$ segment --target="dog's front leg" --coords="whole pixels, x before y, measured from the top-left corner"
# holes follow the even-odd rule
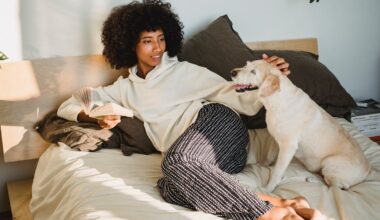
[[[272,192],[281,180],[284,173],[290,162],[295,154],[295,153],[297,149],[297,144],[295,143],[291,143],[293,144],[279,144],[279,153],[277,157],[277,160],[273,168],[272,167],[270,178],[266,187],[266,189],[270,192]]]

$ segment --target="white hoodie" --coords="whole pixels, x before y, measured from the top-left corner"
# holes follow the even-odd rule
[[[171,58],[165,53],[160,64],[150,71],[144,79],[137,76],[137,65],[129,69],[130,74],[128,78],[119,77],[112,85],[105,87],[98,87],[95,90],[104,102],[112,101],[131,109],[136,117],[143,121],[148,136],[158,151],[163,152],[167,151],[174,141],[195,121],[198,112],[202,106],[211,102],[215,102],[223,104],[242,114],[251,115],[255,115],[262,106],[258,99],[257,94],[257,90],[243,93],[238,93],[234,90],[232,82],[227,81],[221,77],[205,68],[186,62],[179,62],[175,56]],[[74,121],[77,121],[77,116],[81,110],[81,106],[75,98],[71,97],[63,103],[58,110],[58,115],[63,118]]]

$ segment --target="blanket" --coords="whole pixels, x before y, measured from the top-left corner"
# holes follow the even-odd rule
[[[97,151],[102,148],[120,148],[124,155],[129,156],[134,153],[145,154],[151,154],[157,152],[152,143],[149,139],[144,129],[143,122],[136,118],[122,117],[120,122],[114,129],[102,129],[97,124],[86,122],[79,122],[71,121],[58,117],[55,111],[48,113],[45,118],[36,124],[35,128],[42,137],[45,140],[52,143],[62,142],[74,149],[81,151],[91,151],[89,152]]]

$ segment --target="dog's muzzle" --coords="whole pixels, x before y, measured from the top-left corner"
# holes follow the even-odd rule
[[[237,84],[235,85],[234,85],[236,92],[241,92],[250,91],[258,89],[258,87],[254,85],[250,84]]]

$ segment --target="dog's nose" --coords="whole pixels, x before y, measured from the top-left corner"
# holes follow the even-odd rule
[[[238,73],[238,70],[232,70],[230,73],[232,77],[236,77]]]

